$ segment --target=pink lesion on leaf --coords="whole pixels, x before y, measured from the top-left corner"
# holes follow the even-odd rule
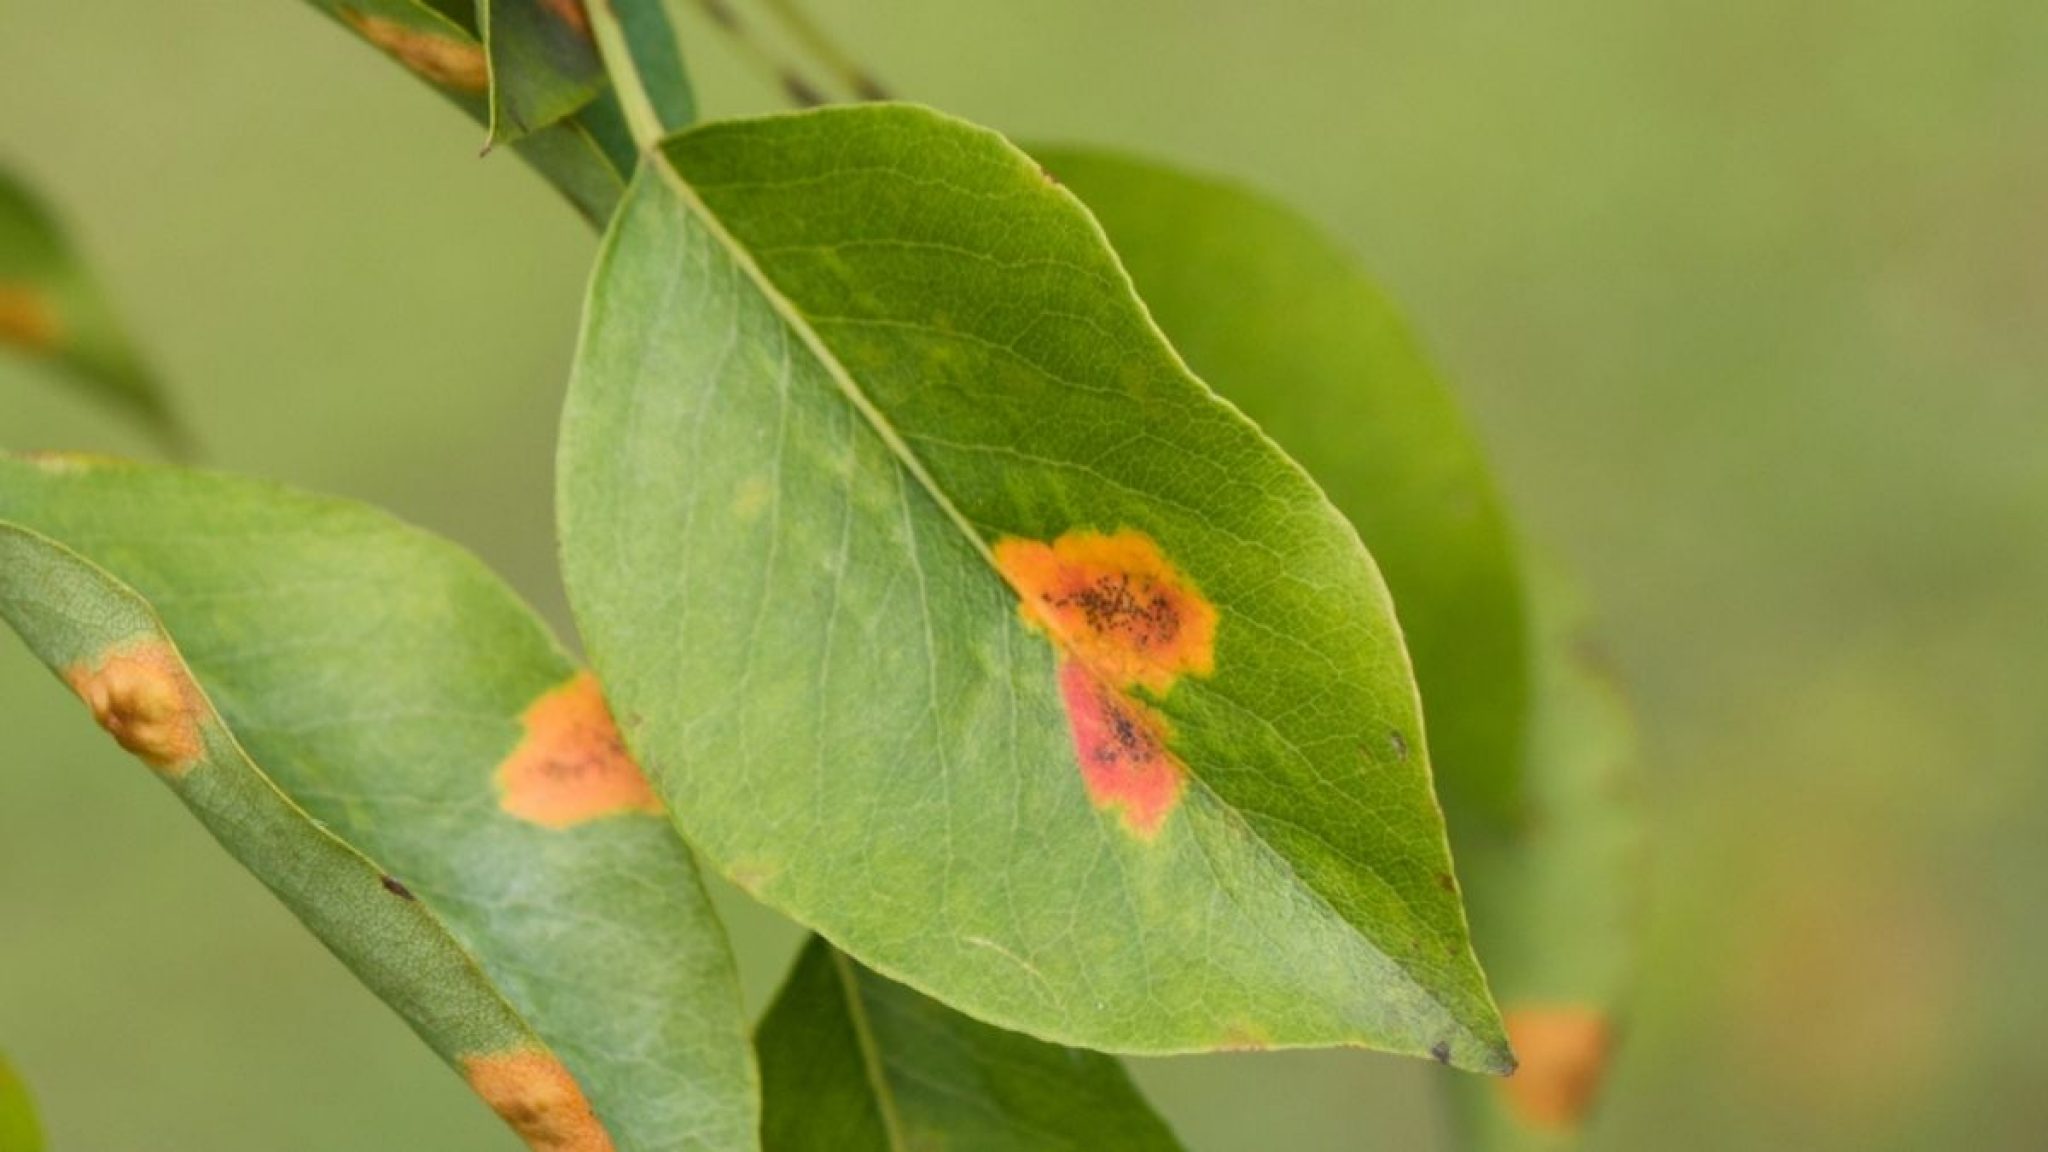
[[[1019,596],[1024,618],[1050,638],[1059,652],[1059,684],[1085,789],[1097,807],[1117,809],[1134,835],[1148,839],[1156,835],[1181,798],[1188,775],[1185,764],[1170,750],[1171,731],[1158,710],[1135,694],[1139,688],[1155,698],[1164,697],[1183,675],[1207,676],[1213,672],[1217,610],[1146,534],[1124,528],[1110,535],[1086,529],[1068,533],[1049,543],[1019,538],[1002,539],[993,547],[998,567]]]
[[[663,807],[644,774],[630,756],[594,676],[583,671],[564,684],[540,696],[522,715],[526,736],[496,771],[502,809],[515,817],[552,829],[565,829],[596,819],[627,813],[659,814]]]
[[[1107,686],[1080,662],[1070,658],[1061,660],[1058,679],[1083,780],[1091,799],[1099,807],[1119,809],[1129,829],[1145,839],[1155,835],[1178,802],[1186,781],[1186,768],[1167,746],[1169,732],[1165,721],[1150,707]]]

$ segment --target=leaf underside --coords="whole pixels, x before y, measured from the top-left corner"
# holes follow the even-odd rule
[[[80,388],[132,416],[175,451],[186,446],[186,435],[158,380],[141,361],[97,283],[84,266],[56,218],[22,180],[0,168],[0,350],[51,363]]]
[[[1298,214],[1256,193],[1145,161],[1099,151],[1058,147],[1030,149],[1099,218],[1152,315],[1198,374],[1309,470],[1357,530],[1381,567],[1392,592],[1426,706],[1431,763],[1455,828],[1472,819],[1510,826],[1520,816],[1519,779],[1527,707],[1529,654],[1520,567],[1509,524],[1478,441],[1400,317],[1340,247]]]
[[[622,1149],[729,1150],[755,1147],[756,1087],[730,954],[690,858],[622,750],[601,696],[525,607],[466,553],[363,508],[224,477],[59,457],[0,460],[0,614],[89,702],[104,725],[155,769],[218,839],[538,1148],[594,1150],[591,1107]]]
[[[767,1152],[901,1152],[938,1147],[964,1152],[1034,1152],[1055,1148],[1100,1148],[1131,1152],[1174,1152],[1181,1147],[1112,1057],[1055,1046],[981,1024],[901,985],[883,979],[813,936],[756,1033],[763,1081],[763,1145]]]
[[[1190,374],[1151,324],[1089,215],[998,136],[913,106],[873,105],[706,126],[673,139],[629,190],[600,258],[563,425],[560,495],[565,574],[585,639],[633,744],[694,844],[729,876],[878,970],[993,1023],[1066,1044],[1132,1053],[1359,1043],[1499,1072],[1511,1061],[1469,944],[1431,785],[1413,682],[1384,588],[1355,534],[1302,471]]]

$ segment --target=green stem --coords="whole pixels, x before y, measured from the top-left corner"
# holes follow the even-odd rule
[[[589,0],[586,7],[595,41],[634,140],[643,150],[652,149],[667,133],[637,67],[626,32],[614,6],[615,0]]]

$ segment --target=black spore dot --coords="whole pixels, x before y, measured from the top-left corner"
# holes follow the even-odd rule
[[[1450,1047],[1447,1041],[1437,1041],[1430,1049],[1430,1054],[1438,1063],[1449,1065],[1451,1054]]]

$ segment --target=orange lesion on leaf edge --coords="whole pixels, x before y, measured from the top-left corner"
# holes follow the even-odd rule
[[[523,1048],[499,1053],[464,1057],[460,1062],[464,1076],[476,1094],[518,1134],[534,1152],[612,1152],[614,1144],[573,1076],[555,1055],[539,1048]]]
[[[1504,1022],[1520,1064],[1515,1074],[1498,1085],[1511,1111],[1524,1125],[1544,1131],[1567,1132],[1578,1129],[1590,1113],[1603,1078],[1612,1046],[1612,1034],[1606,1015],[1596,1007],[1576,1004],[1521,1006],[1504,1013]]]
[[[400,22],[344,7],[340,11],[346,22],[368,41],[389,54],[414,73],[431,82],[450,90],[467,93],[483,93],[489,87],[489,69],[483,48],[479,44],[444,34],[411,27]]]
[[[1179,802],[1187,776],[1186,766],[1170,749],[1171,730],[1157,710],[1134,695],[1135,688],[1163,698],[1183,675],[1206,676],[1213,672],[1217,610],[1147,534],[1127,528],[1108,534],[1083,529],[1065,534],[1050,543],[1019,538],[1004,538],[993,546],[997,566],[1019,597],[1024,619],[1050,638],[1059,652],[1059,684],[1084,784],[1097,807],[1119,809],[1129,830],[1144,839],[1155,835]]]
[[[19,283],[0,282],[0,343],[10,344],[36,354],[47,353],[57,348],[63,340],[63,322],[58,310],[46,292],[32,285]]]
[[[76,664],[62,671],[62,678],[90,709],[96,722],[125,749],[168,778],[180,778],[201,760],[205,750],[201,721],[207,710],[204,697],[175,650],[165,640],[150,638],[111,648],[97,658]]]
[[[663,806],[639,766],[630,757],[595,677],[586,670],[535,700],[522,715],[525,736],[496,772],[501,808],[517,818],[552,829],[565,829],[600,818],[627,813],[660,814]]]

